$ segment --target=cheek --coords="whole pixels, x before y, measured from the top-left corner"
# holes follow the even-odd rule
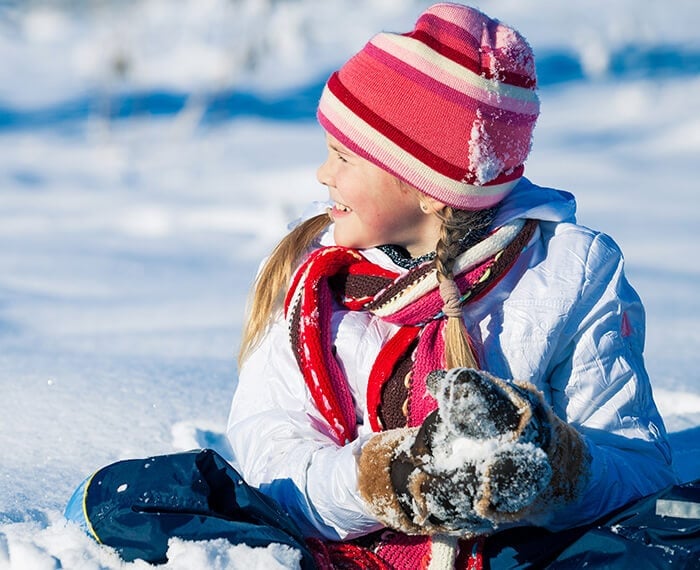
[[[365,226],[381,233],[388,232],[401,223],[402,216],[399,208],[394,204],[375,199],[374,201],[365,200],[359,207],[356,212],[359,218]]]
[[[380,243],[395,243],[402,242],[409,236],[413,234],[417,226],[418,222],[409,210],[395,203],[374,207],[370,212],[366,212],[362,219],[363,224],[374,236]]]

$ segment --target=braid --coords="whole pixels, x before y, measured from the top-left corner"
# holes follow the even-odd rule
[[[436,246],[436,267],[439,281],[453,280],[454,276],[452,270],[457,257],[465,250],[484,238],[487,234],[493,220],[496,208],[476,211],[459,210],[446,206],[439,215],[442,221],[441,235]],[[461,316],[456,318],[450,317],[447,323],[445,333],[445,364],[447,368],[462,366],[473,368],[478,368],[478,362],[469,341],[469,337]]]
[[[452,271],[456,258],[464,251],[486,237],[495,216],[496,208],[475,211],[459,210],[447,206],[438,214],[442,221],[442,227],[441,236],[436,247],[436,264],[439,281],[453,278]]]
[[[442,222],[441,235],[436,246],[436,266],[439,280],[449,279],[453,278],[452,269],[455,261],[461,250],[460,240],[463,234],[460,222],[459,224],[460,212],[448,206],[442,212]]]

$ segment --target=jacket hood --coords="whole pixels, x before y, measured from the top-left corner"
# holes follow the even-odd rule
[[[495,228],[515,219],[522,218],[535,219],[550,222],[575,222],[576,202],[572,194],[564,191],[536,185],[526,178],[522,178],[508,196],[502,201],[494,221]]]

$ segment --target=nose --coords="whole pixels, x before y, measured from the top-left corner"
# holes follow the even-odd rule
[[[318,168],[316,172],[316,175],[318,182],[325,186],[331,186],[332,184],[331,167],[330,169],[328,157]]]

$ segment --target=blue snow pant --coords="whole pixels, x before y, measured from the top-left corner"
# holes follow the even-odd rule
[[[125,561],[140,559],[153,563],[167,562],[168,540],[173,537],[189,540],[210,540],[223,538],[237,544],[260,547],[275,543],[290,546],[302,553],[301,569],[314,569],[314,561],[297,526],[278,504],[244,482],[240,475],[216,451],[202,450],[148,458],[121,461],[102,468],[80,485],[69,501],[65,513],[67,519],[76,522],[98,542],[115,548]]]
[[[533,568],[545,568],[549,570],[569,570],[583,568],[597,570],[700,570],[700,480],[680,485],[676,485],[623,507],[594,524],[554,533],[535,527],[519,527],[497,533],[485,541],[484,551],[485,569],[502,570]]]
[[[121,461],[99,470],[77,489],[66,508],[66,518],[79,523],[97,541],[115,548],[125,561],[141,559],[154,563],[165,563],[169,539],[173,537],[191,540],[227,539],[234,544],[245,544],[255,547],[278,543],[297,549],[302,554],[301,569],[315,569],[314,557],[297,526],[276,502],[249,486],[223,458],[211,449],[135,460]],[[670,488],[634,503],[589,526],[555,533],[536,527],[520,527],[499,532],[486,538],[483,544],[484,570],[499,570],[529,568],[572,569],[581,568],[620,570],[645,570],[649,569],[700,570],[700,481]],[[355,542],[371,549],[372,535]],[[363,568],[359,561],[355,568]]]

